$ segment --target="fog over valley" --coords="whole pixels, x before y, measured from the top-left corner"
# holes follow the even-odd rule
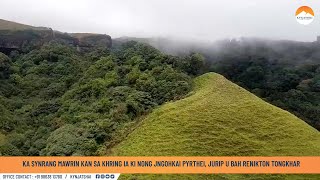
[[[86,32],[108,34],[115,38],[124,36],[137,37],[157,37],[174,38],[192,40],[211,41],[228,38],[255,37],[273,39],[284,39],[302,41],[314,41],[317,35],[319,35],[320,23],[318,16],[320,2],[315,0],[308,1],[304,0],[300,1],[284,0],[279,1],[275,0],[226,0],[222,1],[214,0],[191,0],[187,1],[183,0],[164,0],[160,1],[152,0],[70,0],[30,0],[26,1],[12,0],[1,0],[0,13],[0,18],[36,26],[41,26],[50,27],[57,30],[65,32]],[[314,22],[307,26],[299,25],[295,19],[295,10],[302,5],[307,5],[313,8],[315,12],[315,18]]]

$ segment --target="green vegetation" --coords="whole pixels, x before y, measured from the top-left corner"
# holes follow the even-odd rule
[[[192,52],[197,52],[202,54],[206,57],[205,66],[205,72],[216,72],[223,75],[228,79],[253,93],[268,102],[276,106],[286,110],[294,114],[320,131],[320,91],[319,87],[320,67],[320,46],[319,42],[303,42],[283,40],[272,40],[253,38],[227,39],[210,43],[191,41],[180,41],[163,38],[140,38],[122,37],[114,40],[114,44],[120,44],[131,39],[136,41],[148,43],[164,52],[177,55],[186,55]]]
[[[5,137],[6,136],[0,133],[0,144],[1,146],[6,142]]]
[[[0,128],[1,138],[0,151],[2,155],[26,155],[31,156],[46,155],[61,156],[84,155],[100,155],[120,141],[138,123],[140,118],[151,112],[153,108],[166,102],[184,97],[191,89],[191,75],[197,75],[200,71],[191,67],[193,63],[197,63],[199,68],[204,59],[201,55],[197,54],[182,58],[163,54],[150,46],[133,42],[129,42],[111,50],[100,47],[78,52],[74,46],[67,45],[62,42],[53,41],[26,53],[14,51],[8,56],[0,53]]]
[[[253,53],[246,45],[238,51],[238,45],[229,47],[217,54],[208,56],[209,62],[198,52],[179,57],[165,54],[150,46],[132,41],[118,42],[111,47],[111,38],[107,35],[57,33],[51,30],[43,31],[31,30],[27,27],[13,31],[9,29],[1,30],[1,36],[5,43],[0,49],[0,79],[0,156],[83,156],[104,155],[139,156],[307,156],[320,156],[320,137],[318,131],[293,115],[264,101],[240,87],[244,87],[265,100],[297,115],[313,126],[319,129],[320,116],[320,67],[315,54],[308,63],[287,63],[281,56],[282,51],[266,55],[264,49],[260,47]],[[316,175],[312,176],[260,175],[135,175],[122,178],[163,179],[297,179],[301,178],[320,179]],[[240,85],[233,84],[220,75],[212,73],[193,78],[208,71],[218,72]],[[211,62],[212,58],[220,61]],[[11,43],[17,41],[17,46]]]
[[[289,111],[298,116],[312,126],[320,130],[320,64],[313,63],[309,64],[297,65],[295,66],[289,63],[277,62],[270,61],[263,57],[258,56],[239,56],[235,55],[231,57],[222,59],[218,62],[213,64],[211,69],[225,76],[232,81],[249,90],[253,93],[276,106]]]
[[[154,110],[142,123],[136,130],[129,135],[127,139],[122,142],[112,150],[112,155],[127,156],[320,156],[320,137],[318,131],[293,115],[272,105],[267,103],[240,87],[230,82],[220,75],[212,73],[208,73],[195,79],[195,85],[194,90],[188,97],[178,101],[168,103]],[[282,175],[266,176],[245,175],[241,176],[223,175],[216,176],[204,175],[165,175],[159,176],[137,175],[135,176],[125,176],[122,178],[150,179],[162,177],[161,179],[172,179],[176,178],[191,179],[210,179],[214,178],[219,179],[237,179],[241,178],[256,179],[273,178],[288,179],[299,178],[299,176],[286,176]],[[312,176],[304,176],[316,179],[320,177]]]

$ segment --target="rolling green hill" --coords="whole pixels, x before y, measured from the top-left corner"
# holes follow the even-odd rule
[[[138,128],[134,131],[121,143],[112,150],[112,155],[125,156],[320,156],[320,133],[303,121],[288,112],[267,103],[249,92],[227,80],[223,76],[213,73],[208,73],[195,79],[195,84],[194,91],[185,99],[174,102],[168,103],[153,111],[141,124]],[[320,177],[316,175],[312,176],[282,175],[137,175],[133,176],[122,176],[122,178],[151,179],[253,179],[261,178],[266,179],[300,179],[298,178],[316,179]]]

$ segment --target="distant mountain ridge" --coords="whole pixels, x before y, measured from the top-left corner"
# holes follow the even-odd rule
[[[112,45],[112,40],[110,36],[105,34],[81,33],[64,33],[54,30],[50,28],[42,27],[36,27],[32,26],[9,21],[0,19],[0,52],[9,55],[13,51],[19,51],[26,52],[37,47],[39,47],[45,43],[52,41],[59,41],[72,46],[76,47],[79,51],[98,46],[101,47],[110,48]]]
[[[48,30],[51,28],[43,27],[37,27],[28,25],[15,22],[11,21],[3,20],[5,19],[0,19],[0,30],[25,30],[29,29],[36,30]]]

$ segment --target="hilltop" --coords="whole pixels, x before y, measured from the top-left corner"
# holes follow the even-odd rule
[[[36,30],[49,30],[49,28],[43,27],[37,27],[28,25],[15,22],[5,20],[1,19],[0,20],[0,30],[31,30],[29,29]]]
[[[113,149],[112,155],[123,156],[320,156],[320,139],[319,132],[295,116],[288,112],[269,104],[237,85],[229,81],[219,74],[212,73],[208,73],[195,79],[194,84],[194,91],[185,99],[174,102],[168,103],[153,111],[141,124],[137,129],[133,132],[121,143]],[[161,176],[136,176],[143,179],[158,178]],[[185,178],[192,178],[199,179],[199,176],[181,175]],[[240,177],[227,175],[216,177],[220,179],[224,177],[233,178]],[[164,175],[163,178],[171,179],[177,176]],[[206,178],[209,175],[203,175],[202,178]],[[247,176],[254,178],[258,178],[255,176]],[[289,176],[292,178],[299,176]],[[282,174],[276,177],[282,177]]]

